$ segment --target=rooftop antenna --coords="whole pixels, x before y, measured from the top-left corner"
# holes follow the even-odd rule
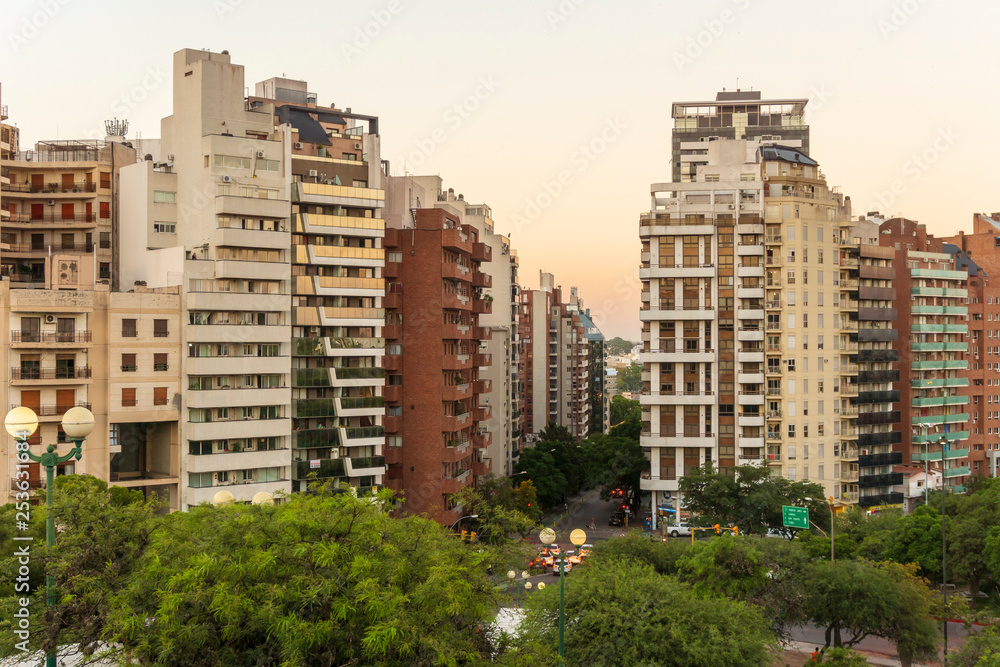
[[[128,128],[128,121],[115,118],[115,119],[104,121],[106,133],[109,137],[120,137],[124,138],[126,136]]]

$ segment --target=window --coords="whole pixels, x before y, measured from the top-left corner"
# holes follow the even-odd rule
[[[135,372],[137,369],[136,354],[132,353],[123,353],[121,356],[121,368],[122,372]]]
[[[110,279],[111,275],[110,267],[110,263],[106,262],[101,262],[99,265],[99,279]]]
[[[137,405],[136,394],[136,388],[122,388],[121,401],[123,407],[132,407]]]
[[[176,203],[176,193],[168,191],[154,191],[154,195],[153,199],[154,203],[169,203],[171,204]]]
[[[168,370],[168,353],[154,353],[154,371],[164,371]]]
[[[796,369],[796,360],[793,358],[789,358],[787,361],[787,370],[790,372],[794,372]]]
[[[154,387],[153,394],[153,405],[158,406],[163,406],[168,404],[168,387]]]
[[[153,229],[154,233],[176,233],[176,223],[170,222],[154,222]]]
[[[99,247],[103,249],[107,249],[111,248],[111,232],[99,232]]]
[[[137,337],[137,319],[122,319],[122,337]]]
[[[110,202],[100,202],[100,217],[104,219],[110,218],[111,216]]]
[[[154,319],[154,337],[169,337],[168,324],[168,320],[164,319]]]
[[[189,479],[189,488],[205,488],[213,486],[213,473],[209,472],[204,473],[189,473],[188,477]]]

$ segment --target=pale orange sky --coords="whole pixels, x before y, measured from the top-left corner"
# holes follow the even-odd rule
[[[1000,140],[991,129],[1000,91],[994,80],[1000,59],[992,32],[1000,17],[1000,4],[983,2],[944,3],[931,0],[819,3],[753,0],[690,3],[594,0],[419,2],[400,0],[353,3],[299,2],[281,11],[264,0],[180,0],[170,3],[76,2],[8,0],[0,64],[3,98],[27,145],[39,139],[93,137],[105,117],[128,117],[131,135],[159,136],[159,119],[170,113],[170,54],[183,47],[229,49],[235,62],[246,65],[248,84],[276,75],[308,80],[321,101],[380,116],[384,155],[395,173],[436,173],[471,202],[491,204],[498,231],[509,233],[521,259],[521,283],[536,288],[539,268],[552,272],[565,288],[575,284],[606,335],[639,338],[638,215],[649,207],[648,184],[669,180],[670,103],[681,100],[712,99],[720,88],[751,87],[770,97],[811,97],[812,153],[832,185],[841,185],[860,213],[873,209],[917,219],[938,235],[969,228],[972,212],[1000,210],[993,188]]]

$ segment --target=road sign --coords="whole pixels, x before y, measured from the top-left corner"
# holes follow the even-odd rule
[[[808,508],[789,506],[782,506],[783,523],[784,527],[793,528],[809,529]]]

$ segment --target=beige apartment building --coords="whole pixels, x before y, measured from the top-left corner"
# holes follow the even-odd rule
[[[95,414],[95,428],[86,441],[82,460],[62,464],[57,474],[88,473],[118,485],[141,489],[148,498],[155,493],[170,510],[178,509],[179,479],[178,422],[180,334],[179,299],[177,291],[146,292],[141,286],[131,293],[110,292],[107,287],[73,290],[11,289],[11,281],[0,282],[0,309],[5,337],[2,354],[9,373],[2,400],[8,409],[24,405],[36,411],[41,425],[29,441],[35,453],[41,453],[49,443],[68,443],[59,421],[69,407],[84,406]],[[4,438],[3,496],[9,497],[14,470],[11,439]],[[45,472],[33,463],[29,467],[29,481],[33,488],[41,488]]]
[[[180,369],[183,389],[180,402],[180,508],[185,509],[211,499],[224,488],[239,501],[250,501],[257,493],[291,492],[291,295],[290,170],[291,135],[289,125],[275,125],[273,104],[252,105],[244,96],[244,70],[225,53],[185,49],[174,54],[174,113],[162,121],[159,162],[147,160],[122,170],[122,201],[121,267],[122,285],[145,284],[149,289],[177,286],[181,288]]]
[[[796,148],[745,140],[708,141],[693,180],[651,185],[651,211],[641,216],[643,306],[639,316],[643,324],[643,443],[650,455],[650,470],[643,479],[642,488],[653,492],[654,507],[678,505],[679,479],[688,471],[709,461],[722,470],[737,465],[769,465],[788,479],[820,482],[831,497],[837,486],[838,385],[839,277],[840,221],[846,211],[840,196],[829,190],[816,162]]]

